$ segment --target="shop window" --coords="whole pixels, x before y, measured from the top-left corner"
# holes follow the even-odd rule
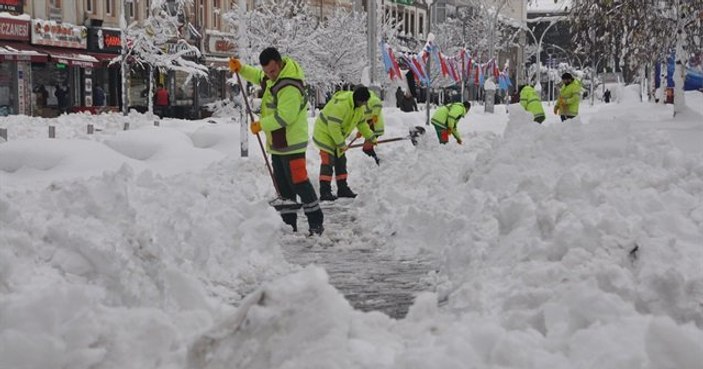
[[[193,84],[194,78],[189,78],[188,74],[184,72],[180,71],[175,71],[175,105],[180,105],[193,106],[193,93],[194,88]]]
[[[197,25],[203,28],[206,28],[206,21],[205,0],[198,0],[198,23]]]
[[[135,66],[130,70],[129,81],[129,105],[131,106],[144,108],[148,106],[149,84],[149,75],[148,68],[143,68],[139,66]]]
[[[71,97],[74,93],[70,91],[76,87],[71,84],[70,73],[70,67],[64,64],[56,63],[48,63],[38,64],[32,64],[31,70],[32,82],[32,97],[31,101],[35,115],[45,117],[55,117],[68,110],[74,105]]]
[[[18,103],[15,98],[16,94],[16,77],[15,79],[16,72],[15,70],[17,63],[0,63],[0,116],[6,116],[12,114],[17,114]]]
[[[213,0],[213,28],[217,30],[221,29],[220,28],[221,6],[221,1],[219,0]]]

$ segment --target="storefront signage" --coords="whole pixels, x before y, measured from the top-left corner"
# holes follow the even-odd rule
[[[30,22],[27,20],[21,20],[17,19],[7,18],[0,17],[0,39],[11,40],[15,40],[28,41],[30,38]]]
[[[31,41],[33,44],[69,48],[86,49],[87,45],[87,28],[82,26],[77,26],[66,23],[59,23],[52,21],[32,19],[32,34]]]
[[[88,33],[88,49],[92,51],[111,53],[119,53],[121,49],[121,31],[117,29],[93,28],[89,28]]]
[[[207,53],[213,55],[217,55],[232,56],[235,52],[234,36],[228,37],[224,35],[218,35],[208,34],[206,43],[207,47]]]
[[[0,0],[0,12],[21,13],[23,13],[23,0]]]
[[[187,51],[181,55],[187,57],[199,57],[198,53],[194,50],[193,51],[194,46],[189,44],[185,42],[180,42],[176,43],[167,43],[165,46],[167,47],[163,50],[169,54],[175,54],[180,52]]]

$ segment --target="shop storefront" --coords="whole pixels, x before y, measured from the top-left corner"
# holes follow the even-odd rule
[[[228,62],[228,58],[234,56],[236,51],[235,44],[235,35],[226,33],[211,31],[207,31],[205,38],[205,64],[209,70],[209,76],[206,84],[201,82],[199,92],[202,105],[216,101],[229,98],[231,93],[231,86],[229,89],[225,81],[229,78]]]
[[[44,63],[33,63],[31,68],[32,80],[32,90],[35,96],[34,103],[37,108],[34,114],[46,117],[52,117],[64,113],[90,110],[93,105],[93,69],[101,64],[96,58],[85,53],[88,33],[86,27],[52,21],[33,19],[32,23],[31,40],[33,48],[48,55],[48,61]]]
[[[30,37],[30,21],[21,17],[0,17],[0,117],[12,114],[32,115],[30,80],[31,82],[31,62],[43,62],[47,61],[47,55],[34,50],[28,44]]]
[[[119,62],[111,63],[114,59],[120,56],[121,50],[121,31],[117,29],[94,27],[88,27],[88,34],[87,53],[99,60],[99,64],[93,70],[93,105],[97,107],[104,106],[116,109],[121,105],[121,71]]]

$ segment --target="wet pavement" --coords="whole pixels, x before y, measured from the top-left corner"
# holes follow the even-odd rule
[[[356,209],[347,205],[338,206],[326,204],[323,208],[325,215],[325,232],[322,237],[307,238],[301,235],[286,235],[282,242],[285,256],[289,262],[301,265],[315,264],[325,268],[330,277],[330,283],[344,295],[354,308],[364,311],[376,310],[398,319],[405,317],[418,292],[434,290],[432,275],[436,268],[436,261],[415,256],[411,259],[403,259],[393,255],[389,247],[384,247],[383,241],[387,236],[363,233],[358,223]],[[304,221],[304,215],[298,222]]]

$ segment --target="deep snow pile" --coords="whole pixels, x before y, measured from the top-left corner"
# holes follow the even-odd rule
[[[379,146],[380,168],[358,151],[349,153],[351,184],[361,197],[355,200],[356,225],[378,235],[380,244],[403,258],[428,252],[443,261],[436,278],[437,290],[421,294],[405,319],[396,321],[382,314],[356,312],[329,283],[325,271],[312,266],[298,271],[281,257],[283,228],[277,215],[264,204],[272,190],[257,151],[246,161],[237,156],[238,126],[176,123],[158,137],[147,118],[133,118],[141,130],[92,137],[87,145],[57,148],[48,140],[0,143],[0,270],[0,368],[104,368],[123,367],[312,368],[698,368],[703,360],[703,159],[693,142],[703,139],[703,124],[696,113],[672,122],[664,107],[629,102],[582,108],[582,118],[561,125],[553,115],[540,127],[515,105],[508,114],[484,114],[476,107],[461,125],[465,145],[438,145],[432,130],[418,147],[402,144]],[[387,115],[388,137],[402,135],[410,126],[422,124],[423,113],[406,114],[391,110]],[[75,164],[91,153],[117,169],[87,180],[74,178],[102,172]],[[45,187],[29,185],[35,177],[65,179]],[[308,170],[315,181],[319,159],[311,148]],[[191,157],[191,165],[179,168],[172,156]],[[54,154],[42,156],[41,147],[57,149]],[[692,107],[699,95],[688,95]],[[41,159],[25,159],[25,152]],[[62,155],[63,162],[48,161]]]

